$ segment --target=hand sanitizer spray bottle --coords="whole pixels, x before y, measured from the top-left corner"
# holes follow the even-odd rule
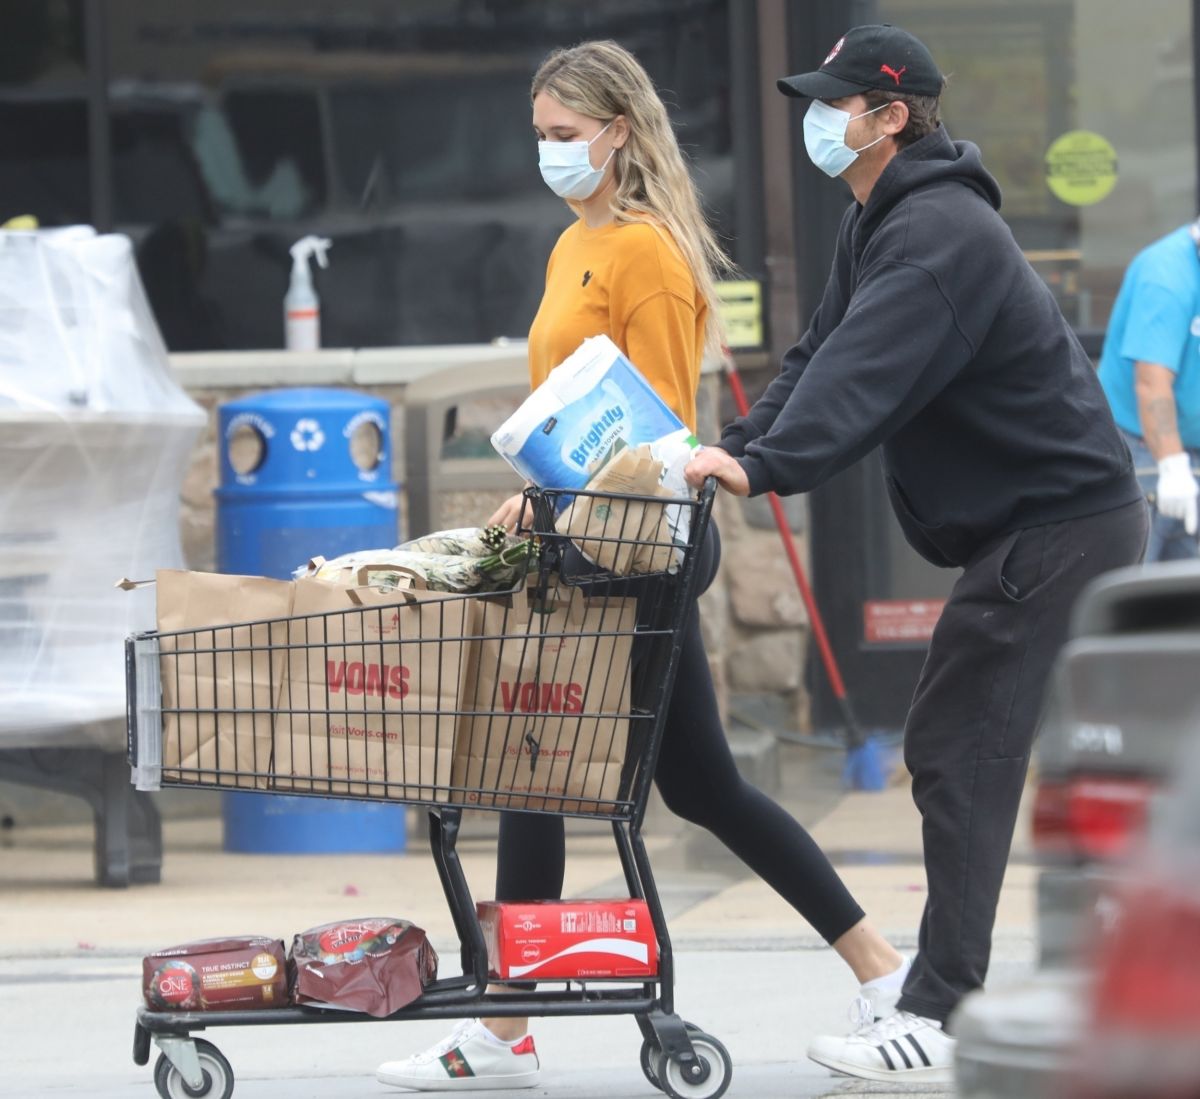
[[[328,267],[327,251],[331,246],[331,239],[310,235],[304,237],[291,246],[290,251],[293,258],[289,287],[284,300],[285,328],[285,345],[288,350],[317,350],[320,346],[319,298],[313,287],[308,259],[314,254],[321,269]]]

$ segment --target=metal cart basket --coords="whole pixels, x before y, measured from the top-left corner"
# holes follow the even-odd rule
[[[430,847],[460,941],[462,975],[438,979],[390,1020],[500,1016],[633,1015],[642,1033],[641,1066],[649,1082],[670,1096],[716,1099],[728,1088],[733,1066],[723,1045],[674,1013],[672,947],[641,830],[688,615],[694,612],[699,551],[706,537],[715,486],[711,478],[695,500],[529,489],[518,529],[530,537],[530,569],[522,586],[504,594],[468,595],[364,585],[343,590],[314,582],[321,599],[344,601],[307,611],[299,580],[290,617],[132,636],[126,643],[129,755],[137,787],[188,786],[405,802],[428,807]],[[490,991],[487,947],[456,848],[463,808],[545,813],[610,820],[630,897],[645,900],[658,942],[658,970],[653,978],[539,979],[536,988]],[[138,1008],[133,1050],[135,1063],[147,1064],[152,1040],[161,1048],[154,1081],[163,1098],[232,1095],[233,1069],[214,1045],[192,1034],[219,1026],[377,1021],[367,1014],[307,1005],[220,1011],[161,1011]]]

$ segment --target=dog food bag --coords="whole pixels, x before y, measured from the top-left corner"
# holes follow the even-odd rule
[[[386,917],[370,917],[326,924],[295,935],[291,950],[295,1001],[363,1012],[383,1019],[418,998],[429,983],[436,979],[438,959],[423,930],[408,921]]]
[[[289,1003],[286,960],[282,941],[263,936],[246,936],[191,942],[152,953],[143,959],[143,987],[146,1005],[158,1011],[182,1011],[231,1010],[285,1006]]]

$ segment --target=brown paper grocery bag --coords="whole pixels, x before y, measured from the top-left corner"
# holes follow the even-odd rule
[[[289,654],[275,727],[275,767],[273,789],[403,800],[444,800],[451,773],[454,737],[476,626],[476,600],[420,591],[381,592],[368,586],[350,589],[328,581],[306,578],[297,580],[286,642]]]
[[[156,579],[163,714],[163,778],[170,781],[265,789],[271,766],[272,709],[281,681],[285,652],[279,645],[287,623],[278,621],[291,612],[292,582],[253,577],[162,569]]]
[[[586,486],[587,491],[611,495],[576,496],[555,525],[558,532],[571,537],[581,552],[600,568],[615,575],[633,575],[665,570],[673,561],[672,537],[665,505],[647,500],[628,500],[616,498],[625,495],[670,498],[670,493],[661,487],[662,463],[653,457],[647,445],[622,450],[607,463]]]
[[[602,812],[606,808],[598,803],[615,799],[627,748],[630,666],[636,599],[587,599],[579,588],[561,588],[558,603],[541,607],[525,592],[506,600],[480,600],[480,640],[474,655],[464,714],[454,755],[454,795],[470,804],[561,812]]]

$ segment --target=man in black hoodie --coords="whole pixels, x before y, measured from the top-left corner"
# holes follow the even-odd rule
[[[784,357],[781,372],[750,411],[692,461],[687,474],[695,485],[710,473],[736,495],[806,492],[879,447],[892,506],[911,546],[936,565],[963,569],[934,632],[905,727],[905,754],[922,823],[928,894],[915,958],[895,1014],[843,1038],[817,1038],[808,1056],[838,1071],[873,1079],[950,1080],[954,1044],[944,1025],[959,1000],[986,978],[994,919],[1048,670],[1066,636],[1070,607],[1084,585],[1100,573],[1141,560],[1147,533],[1146,506],[1091,363],[998,213],[1000,193],[973,143],[951,141],[938,117],[944,79],[924,44],[899,28],[879,24],[850,29],[817,71],[779,80],[781,92],[812,100],[805,118],[805,147],[817,167],[848,182],[855,200],[842,219],[833,270],[806,334]]]

